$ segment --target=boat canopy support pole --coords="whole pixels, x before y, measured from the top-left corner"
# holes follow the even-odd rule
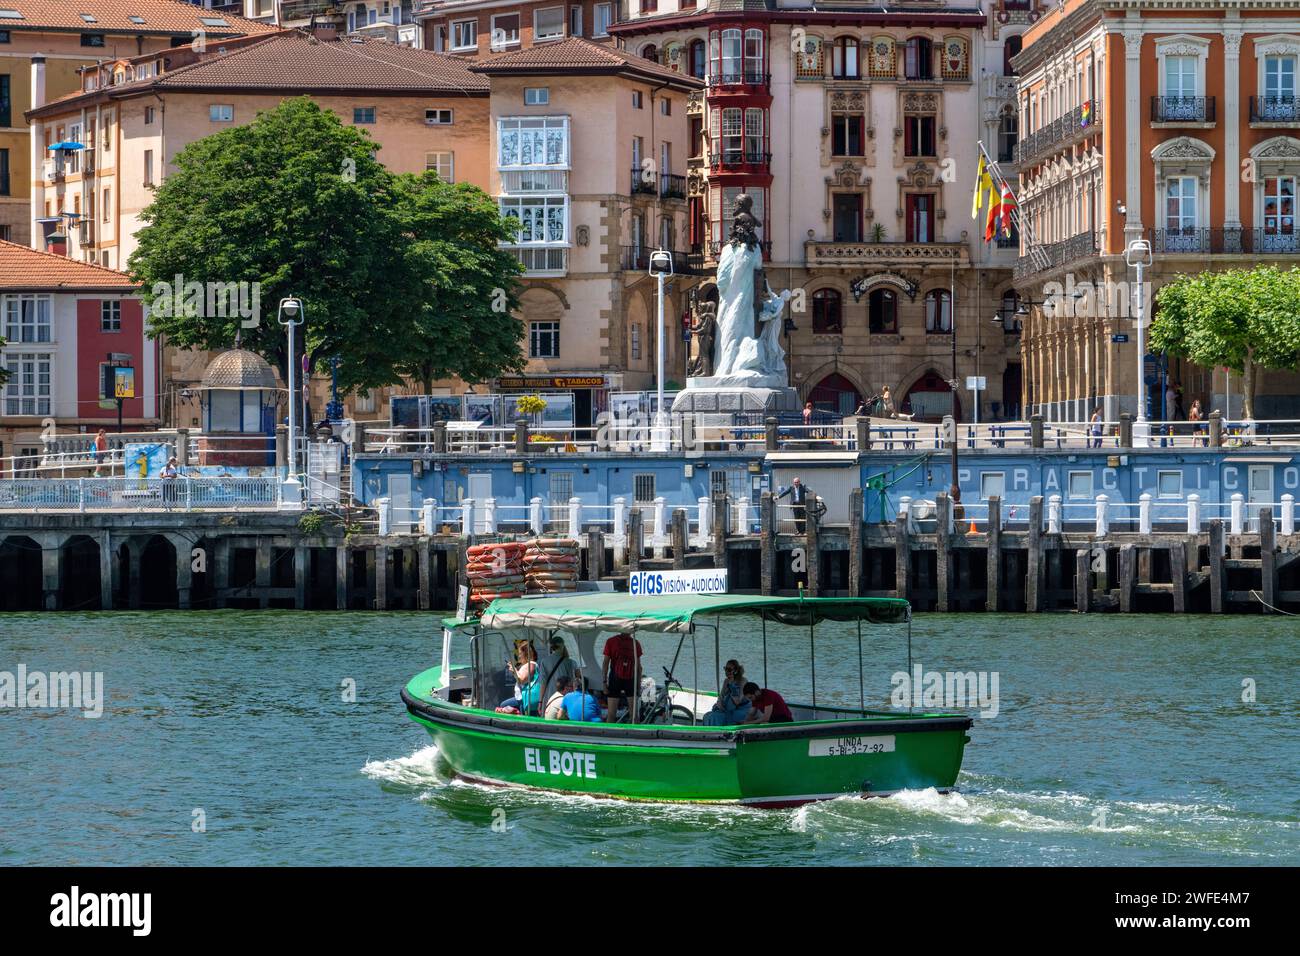
[[[768,687],[767,659],[766,621],[766,612],[761,612],[762,632],[763,660],[763,686]]]
[[[864,682],[862,644],[862,622],[860,617],[857,621],[857,633],[859,676],[860,704],[860,709],[865,717],[865,705]]]
[[[813,719],[815,720],[817,716],[817,695],[815,649],[815,615],[810,612],[809,621],[810,655],[811,670],[812,692]]]

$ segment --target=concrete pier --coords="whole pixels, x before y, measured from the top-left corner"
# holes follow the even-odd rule
[[[625,535],[616,539],[606,526],[587,526],[580,534],[584,580],[620,579],[636,569],[727,567],[733,592],[830,596],[896,596],[909,600],[917,610],[1224,613],[1300,612],[1300,534],[1278,532],[1269,508],[1252,521],[1210,521],[1203,531],[1164,528],[1142,531],[1065,522],[1038,497],[1009,520],[999,499],[990,497],[984,527],[972,530],[951,524],[952,502],[940,494],[931,513],[902,513],[882,523],[829,523],[810,514],[800,535],[765,493],[757,503],[758,527],[733,527],[735,503],[718,497],[707,502],[708,526],[702,536],[682,508],[672,511],[666,546],[648,542],[641,508],[628,512]],[[96,514],[8,515],[0,532],[0,606],[7,610],[254,608],[433,610],[454,607],[465,549],[473,539],[452,534],[344,534],[341,527],[306,534],[293,514]],[[527,536],[521,527],[503,532],[503,538]]]

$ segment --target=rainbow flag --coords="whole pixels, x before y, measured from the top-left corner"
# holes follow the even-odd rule
[[[1090,100],[1083,103],[1081,113],[1081,128],[1085,128],[1090,125],[1092,113],[1092,105]]]

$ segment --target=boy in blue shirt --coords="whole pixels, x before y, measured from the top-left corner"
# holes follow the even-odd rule
[[[601,709],[597,699],[591,694],[580,689],[574,689],[563,697],[563,706],[568,719],[572,721],[602,722]]]

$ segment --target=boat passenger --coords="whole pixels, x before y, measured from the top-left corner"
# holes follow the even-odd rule
[[[609,700],[609,718],[612,723],[622,706],[630,707],[641,681],[641,668],[642,646],[628,633],[624,632],[609,638],[603,647],[603,675],[605,691]]]
[[[704,723],[711,726],[730,726],[745,722],[751,710],[751,704],[744,694],[746,682],[743,665],[733,659],[726,662],[724,669],[724,681],[717,701],[710,712],[705,716]]]
[[[765,688],[761,690],[756,683],[750,682],[745,684],[743,691],[745,697],[750,703],[752,708],[744,723],[766,723],[791,722],[793,717],[782,696],[776,692]]]
[[[567,677],[571,683],[577,679],[577,665],[568,653],[564,638],[558,634],[553,634],[548,641],[549,653],[539,661],[541,677],[541,699],[549,701],[551,693],[560,677]]]
[[[528,711],[523,705],[526,692],[531,687],[540,690],[536,686],[538,671],[535,650],[530,642],[523,642],[516,645],[516,659],[506,664],[516,682],[514,696],[504,701],[496,708],[496,712],[518,714]],[[533,712],[536,713],[536,701],[534,701]]]
[[[601,708],[597,698],[587,691],[580,689],[573,689],[563,697],[563,704],[568,720],[584,722],[602,722]]]
[[[547,720],[560,720],[567,719],[567,712],[564,703],[564,697],[574,689],[573,678],[566,676],[560,676],[555,681],[554,689],[546,701],[543,717]]]

